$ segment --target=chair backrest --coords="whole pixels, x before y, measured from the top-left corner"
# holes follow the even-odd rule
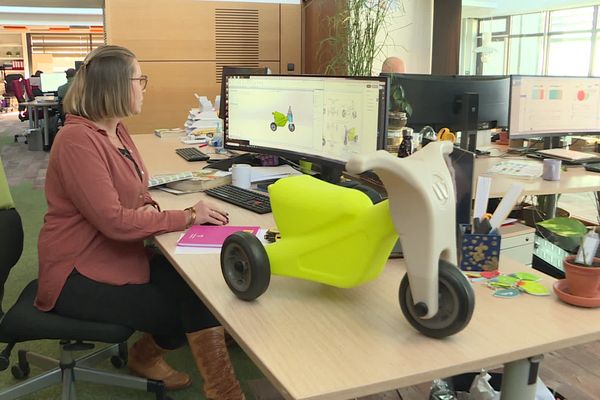
[[[5,91],[8,96],[15,96],[13,89],[12,82],[12,81],[24,78],[21,74],[7,74],[4,79],[5,85]]]
[[[4,291],[4,287],[10,271],[20,258],[23,248],[23,229],[21,219],[14,205],[2,163],[0,159],[0,253],[2,256],[0,258],[0,316],[4,315],[1,307]]]
[[[21,103],[26,101],[25,96],[25,90],[24,86],[23,81],[22,79],[15,79],[10,82],[11,87],[15,97],[16,97],[18,102]]]
[[[34,96],[32,84],[31,86],[29,79],[24,79],[23,82],[23,84],[25,91],[26,96],[29,101],[34,100]]]

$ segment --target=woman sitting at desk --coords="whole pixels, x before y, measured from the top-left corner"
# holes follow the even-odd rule
[[[162,254],[150,256],[144,245],[144,240],[158,234],[183,230],[193,224],[210,223],[220,225],[228,223],[227,213],[208,203],[201,201],[186,209],[161,211],[147,191],[148,179],[146,169],[134,144],[120,119],[141,112],[143,96],[147,82],[133,53],[119,46],[103,46],[89,53],[76,75],[64,102],[66,121],[52,148],[47,172],[45,189],[48,207],[39,239],[39,284],[36,305],[39,309],[74,318],[119,324],[146,332],[132,347],[129,353],[129,367],[136,375],[164,381],[167,389],[180,389],[192,384],[189,375],[175,370],[161,357],[165,350],[176,349],[188,341],[199,370],[204,380],[204,392],[208,399],[244,399],[243,395],[231,365],[224,340],[224,331],[216,319]]]

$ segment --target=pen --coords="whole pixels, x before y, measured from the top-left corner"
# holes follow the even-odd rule
[[[203,144],[199,144],[198,147],[200,148],[208,146],[208,143],[201,143]]]

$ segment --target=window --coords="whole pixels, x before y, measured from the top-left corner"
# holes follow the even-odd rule
[[[104,43],[104,34],[74,33],[44,33],[42,34],[27,34],[28,48],[31,54],[31,72],[39,70],[46,72],[64,72],[66,69],[75,67],[75,62],[83,60],[86,55],[91,51]]]
[[[582,8],[554,11],[550,12],[550,25],[549,32],[568,32],[576,30],[583,30],[590,31],[593,25],[594,11],[594,7],[585,7],[587,8]]]
[[[477,19],[477,31],[470,34],[477,38],[478,48],[463,51],[461,66],[475,65],[477,75],[498,74],[600,76],[600,30],[599,5],[562,10],[549,11],[482,19]],[[470,49],[464,42],[463,49]],[[467,72],[464,67],[462,73]]]
[[[544,13],[531,13],[533,14],[516,15],[511,17],[511,21],[510,25],[511,31],[511,35],[540,34],[543,34],[544,30],[545,21],[545,17]]]
[[[588,75],[591,58],[591,33],[577,33],[573,34],[563,34],[549,36],[548,52],[547,75],[566,76],[572,75],[577,76],[586,76]]]
[[[537,75],[543,74],[543,59],[542,55],[543,43],[543,36],[530,36],[528,37],[517,37],[510,40],[509,65],[508,70],[508,74]]]

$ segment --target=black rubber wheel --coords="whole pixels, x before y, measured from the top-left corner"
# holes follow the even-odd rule
[[[411,294],[408,275],[403,276],[399,291],[399,301],[403,314],[412,326],[425,335],[434,338],[443,338],[454,334],[466,327],[470,320],[474,309],[475,301],[474,292],[470,283],[457,267],[443,260],[439,260],[439,289],[438,296],[439,306],[437,314],[431,318],[427,319],[420,318]]]
[[[288,125],[288,130],[289,128],[290,132],[294,132],[295,130],[295,125],[292,123]]]
[[[254,300],[264,293],[268,287],[270,282],[270,266],[267,253],[264,247],[257,237],[247,232],[236,232],[226,238],[223,245],[220,258],[223,277],[231,291],[239,298],[246,301]]]
[[[277,126],[274,122],[270,124],[270,127],[272,131],[276,131],[277,130]]]
[[[10,361],[8,357],[4,355],[0,355],[0,371],[7,369],[10,364]]]
[[[110,359],[111,364],[116,368],[119,369],[123,367],[127,364],[127,360],[123,358],[120,356],[112,356]]]
[[[13,365],[11,369],[11,372],[14,378],[19,380],[23,380],[27,378],[30,374],[30,370],[29,365],[21,365],[18,363],[14,365]]]

